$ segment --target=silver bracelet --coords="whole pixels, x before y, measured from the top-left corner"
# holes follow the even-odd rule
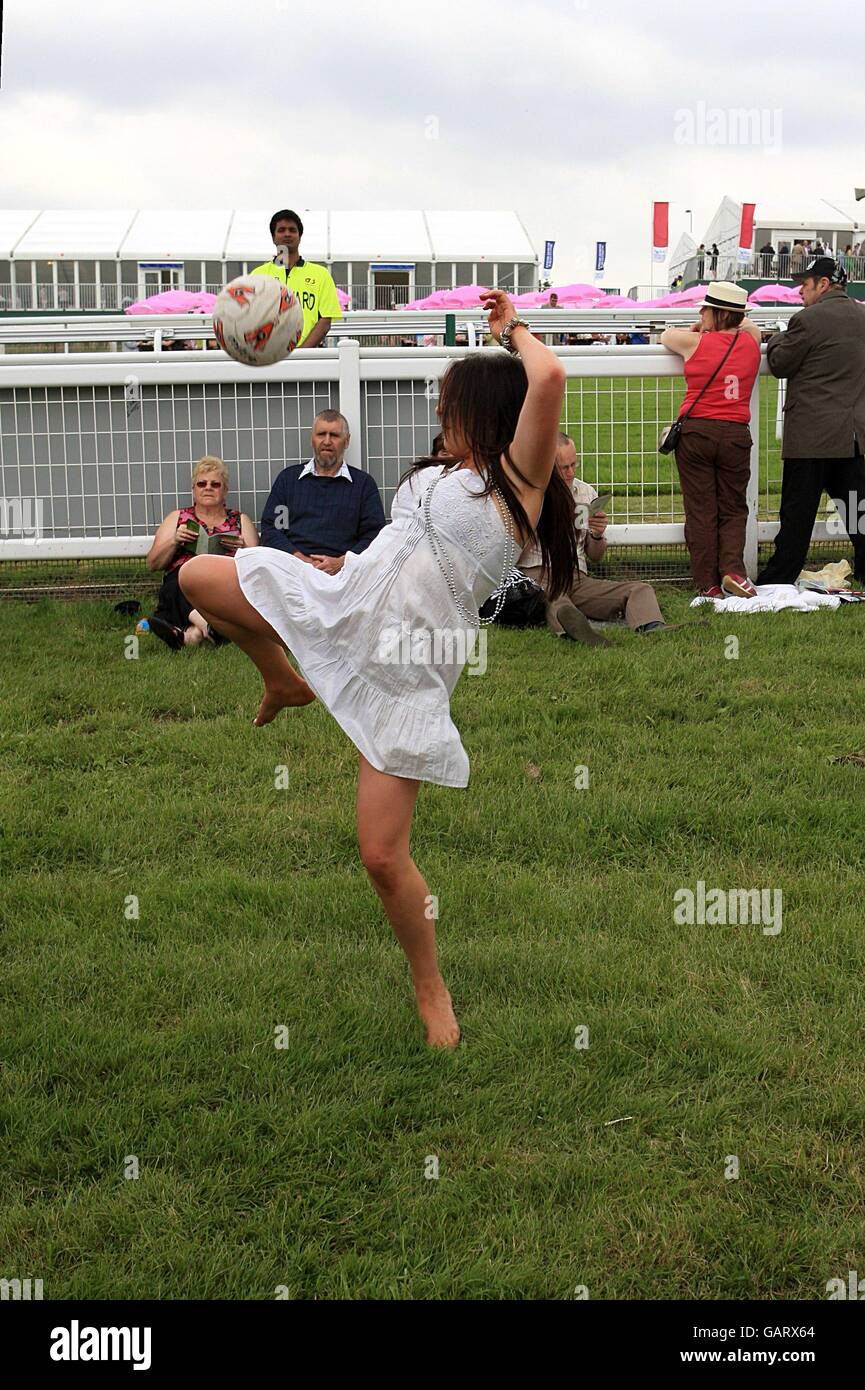
[[[513,355],[519,355],[516,349],[511,346],[511,335],[513,330],[518,326],[528,327],[527,323],[517,316],[513,316],[508,322],[503,329],[499,339],[500,343],[507,351]]]

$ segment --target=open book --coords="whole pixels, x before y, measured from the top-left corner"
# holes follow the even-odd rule
[[[231,555],[233,552],[221,545],[221,539],[226,536],[240,536],[238,531],[222,531],[209,536],[203,526],[199,526],[197,540],[188,542],[184,547],[190,555],[203,554]],[[194,522],[186,522],[187,527],[198,524]]]

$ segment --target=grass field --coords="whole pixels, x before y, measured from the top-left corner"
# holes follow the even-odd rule
[[[413,851],[439,903],[440,953],[465,1034],[454,1056],[431,1055],[420,1040],[405,965],[357,858],[352,818],[356,752],[319,705],[253,730],[259,678],[238,650],[171,652],[145,637],[137,660],[124,659],[129,623],[104,603],[0,607],[4,676],[0,785],[3,1002],[1,1277],[43,1278],[45,1298],[273,1298],[281,1287],[293,1298],[570,1298],[583,1285],[591,1298],[825,1298],[826,1280],[865,1266],[862,844],[864,612],[713,618],[708,626],[650,639],[614,631],[611,649],[590,652],[539,632],[491,632],[486,676],[461,679],[452,706],[473,765],[469,790],[421,789]],[[701,880],[711,887],[782,890],[784,927],[676,925],[673,894]],[[685,614],[687,597],[662,596],[669,617]],[[575,790],[575,767],[588,767],[589,788]],[[287,789],[274,786],[277,767],[289,768]]]
[[[612,522],[683,520],[675,457],[657,453],[659,431],[677,417],[684,394],[684,378],[605,378],[569,380],[565,402],[563,426],[573,437],[582,466],[582,476],[601,490],[614,492],[610,513]],[[760,461],[759,518],[773,520],[778,517],[782,467],[780,444],[774,435],[779,382],[773,377],[760,378],[760,417],[751,424],[752,436],[759,441]]]

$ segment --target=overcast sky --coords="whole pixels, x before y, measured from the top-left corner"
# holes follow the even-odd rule
[[[516,208],[542,256],[545,238],[557,240],[554,281],[591,280],[595,240],[608,241],[607,284],[623,288],[650,280],[650,204],[654,198],[671,201],[671,246],[688,226],[685,208],[694,210],[694,233],[700,240],[723,194],[761,204],[851,198],[853,185],[865,185],[865,4],[837,0],[829,7],[735,0],[709,6],[683,0],[436,0],[321,0],[303,5],[271,0],[6,0],[0,123],[3,207],[107,207]],[[764,115],[762,143],[700,144],[700,111],[758,108]],[[693,114],[695,143],[682,143],[683,111]]]

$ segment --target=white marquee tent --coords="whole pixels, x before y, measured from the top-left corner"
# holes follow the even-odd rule
[[[222,261],[265,259],[270,251],[268,225],[272,210],[0,210],[0,259],[159,259]],[[330,261],[388,260],[537,263],[537,254],[516,211],[469,212],[441,211],[320,211],[297,208],[304,223],[303,253],[309,258]]]

